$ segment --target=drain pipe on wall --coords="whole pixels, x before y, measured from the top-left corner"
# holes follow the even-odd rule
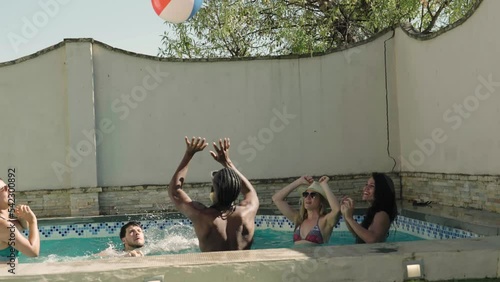
[[[386,119],[387,141],[387,153],[390,158],[394,161],[394,164],[390,172],[394,172],[395,166],[396,168],[397,163],[393,156],[391,156],[390,149],[390,138],[389,115],[389,111],[388,86],[387,63],[387,48],[386,44],[389,40],[394,38],[395,34],[395,27],[392,27],[392,36],[385,40],[384,43],[384,73],[385,77],[386,105]],[[399,178],[400,190],[400,202],[402,208],[403,200],[403,188],[401,174],[401,169],[398,174]]]

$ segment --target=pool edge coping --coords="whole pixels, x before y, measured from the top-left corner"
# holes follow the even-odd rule
[[[200,272],[205,276],[220,268],[236,269],[244,267],[262,267],[266,271],[273,275],[282,277],[286,270],[293,271],[305,264],[309,265],[313,263],[327,273],[339,273],[333,270],[348,272],[343,275],[368,275],[366,270],[353,273],[344,268],[352,262],[357,262],[363,264],[365,268],[380,268],[384,270],[386,275],[392,275],[391,279],[398,277],[397,281],[402,281],[403,262],[410,260],[423,260],[429,281],[452,277],[471,278],[500,277],[500,236],[439,241],[425,241],[350,245],[346,246],[331,246],[309,247],[297,249],[275,249],[165,255],[152,257],[126,258],[107,258],[91,261],[80,261],[45,263],[26,263],[18,265],[18,272],[14,277],[6,271],[0,271],[0,278],[10,275],[15,280],[39,278],[43,276],[56,278],[66,275],[77,275],[82,273],[100,276],[111,275],[125,271],[134,275],[151,276],[158,272],[180,272],[185,273]],[[247,278],[239,281],[254,281]],[[461,273],[452,273],[452,269]],[[442,269],[448,269],[445,274]],[[470,260],[473,255],[476,259]],[[287,269],[278,268],[283,266]],[[141,269],[144,273],[140,274]]]

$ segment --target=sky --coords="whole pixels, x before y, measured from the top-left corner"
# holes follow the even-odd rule
[[[138,53],[156,56],[160,47],[161,35],[167,31],[167,26],[161,18],[155,13],[150,0],[1,0],[0,7],[0,62],[4,62],[17,59],[24,56],[32,54],[62,41],[66,38],[92,38],[114,47]]]

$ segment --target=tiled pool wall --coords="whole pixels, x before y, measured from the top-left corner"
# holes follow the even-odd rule
[[[128,220],[126,221],[104,222],[81,223],[69,224],[60,224],[56,221],[43,223],[39,226],[40,236],[41,240],[53,240],[70,238],[109,237],[118,236],[120,229]],[[479,235],[471,232],[439,225],[401,216],[398,216],[397,220],[392,225],[391,230],[407,233],[421,238],[430,240],[439,239],[450,239],[479,237]],[[292,231],[294,227],[293,223],[283,216],[267,215],[258,215],[255,221],[257,229],[269,229],[287,231]],[[146,233],[151,228],[163,230],[167,229],[171,226],[192,224],[189,219],[152,219],[138,220],[142,225]],[[342,217],[339,222],[334,228],[334,232],[339,231],[348,231],[344,220]],[[355,218],[360,224],[364,216],[355,216]],[[23,232],[27,236],[28,232]]]
[[[123,186],[45,190],[19,191],[16,195],[16,201],[26,203],[31,206],[38,218],[95,216],[112,216],[117,215],[124,216],[137,213],[174,213],[178,211],[169,199],[167,185],[138,185],[134,186]],[[397,200],[411,201],[430,201],[440,206],[480,210],[500,214],[500,175],[494,176],[486,176],[455,174],[412,172],[388,173],[394,181]],[[369,174],[353,174],[351,175],[331,175],[331,190],[337,195],[350,195],[355,202],[362,202],[362,188],[369,177]],[[272,196],[278,191],[296,179],[295,177],[274,179],[252,179],[252,183],[259,196],[260,204],[259,210],[278,211],[272,200]],[[207,206],[211,205],[208,195],[211,187],[211,183],[186,183],[185,187],[188,191],[191,198]],[[299,204],[301,196],[296,190],[286,197],[289,203],[295,208],[300,208]],[[136,201],[139,194],[141,201]]]
[[[397,220],[395,224],[397,229],[410,234],[426,239],[430,240],[437,239],[446,239],[469,238],[480,237],[480,235],[475,233],[459,229],[444,226],[419,220],[401,216],[398,216]]]

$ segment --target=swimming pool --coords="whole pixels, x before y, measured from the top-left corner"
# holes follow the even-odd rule
[[[92,259],[96,259],[101,258],[94,255],[102,251],[112,248],[118,250],[122,248],[122,244],[118,236],[113,237],[77,238],[71,238],[55,240],[44,240],[42,243],[41,253],[39,258],[28,258],[22,255],[19,259],[20,262],[28,262],[32,263],[43,262],[53,262]],[[195,253],[199,252],[198,241],[195,236],[194,231],[191,226],[174,226],[169,230],[162,232],[151,230],[145,232],[146,238],[146,245],[141,249],[145,255],[154,255]],[[253,249],[293,248],[292,231],[281,231],[269,229],[261,229],[255,231]],[[335,231],[328,244],[324,245],[346,245],[353,244],[354,240],[351,234],[347,231]],[[401,231],[392,232],[386,242],[400,242],[426,240],[424,239]],[[173,230],[182,230],[182,233],[174,233]]]
[[[107,249],[120,249],[122,245],[118,235],[120,229],[122,225],[132,219],[142,222],[146,237],[146,245],[142,251],[147,255],[199,253],[198,242],[190,221],[177,215],[172,218],[157,218],[139,215],[134,218],[123,218],[111,221],[103,217],[83,219],[71,219],[42,222],[39,227],[42,242],[40,257],[36,258],[28,258],[22,255],[18,258],[20,262],[36,263],[100,259],[95,254]],[[399,216],[392,228],[386,242],[401,242],[437,239],[448,239],[477,237],[478,235],[466,231],[450,228]],[[251,249],[262,249],[289,248],[293,247],[292,237],[293,223],[282,216],[274,216],[258,215],[256,219],[256,230],[254,243]],[[347,229],[342,218],[335,228],[328,245],[347,245],[354,244],[354,239]],[[356,220],[360,223],[363,218],[357,215]]]

